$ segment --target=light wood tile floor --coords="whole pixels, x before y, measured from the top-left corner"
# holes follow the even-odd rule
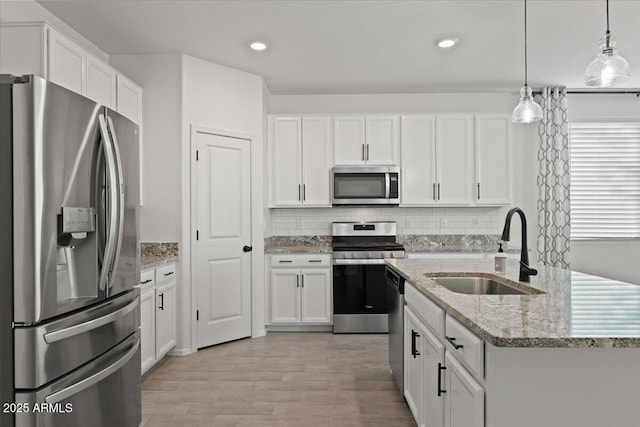
[[[143,426],[367,426],[394,427],[415,426],[412,416],[389,371],[386,335],[334,335],[330,333],[294,333],[272,332],[264,337],[237,341],[201,350],[191,355],[179,357],[170,357],[143,381]]]

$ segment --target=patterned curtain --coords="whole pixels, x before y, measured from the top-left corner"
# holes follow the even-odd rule
[[[548,265],[568,269],[569,265],[570,243],[570,168],[566,88],[561,87],[543,88],[541,94],[535,96],[536,101],[542,106],[543,116],[538,128],[540,143],[538,154],[539,169],[537,178],[538,192],[537,210],[538,214],[538,261]]]

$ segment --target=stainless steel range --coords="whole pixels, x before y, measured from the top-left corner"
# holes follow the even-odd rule
[[[387,290],[384,260],[391,258],[405,258],[404,246],[396,242],[396,222],[336,222],[332,224],[333,264],[333,311],[334,333],[388,333],[388,318]]]

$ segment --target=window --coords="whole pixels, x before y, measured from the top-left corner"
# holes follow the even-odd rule
[[[603,239],[640,238],[640,123],[573,123],[569,125],[571,166],[571,239]]]

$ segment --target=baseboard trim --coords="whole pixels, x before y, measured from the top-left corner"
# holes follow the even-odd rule
[[[333,332],[333,325],[267,325],[267,331],[272,332]]]
[[[179,349],[175,348],[168,353],[168,355],[173,356],[183,356],[191,354],[195,352],[190,348],[183,348]]]
[[[267,334],[267,330],[265,329],[261,329],[263,330],[256,331],[252,334],[252,338],[256,338],[264,336],[268,335]]]

